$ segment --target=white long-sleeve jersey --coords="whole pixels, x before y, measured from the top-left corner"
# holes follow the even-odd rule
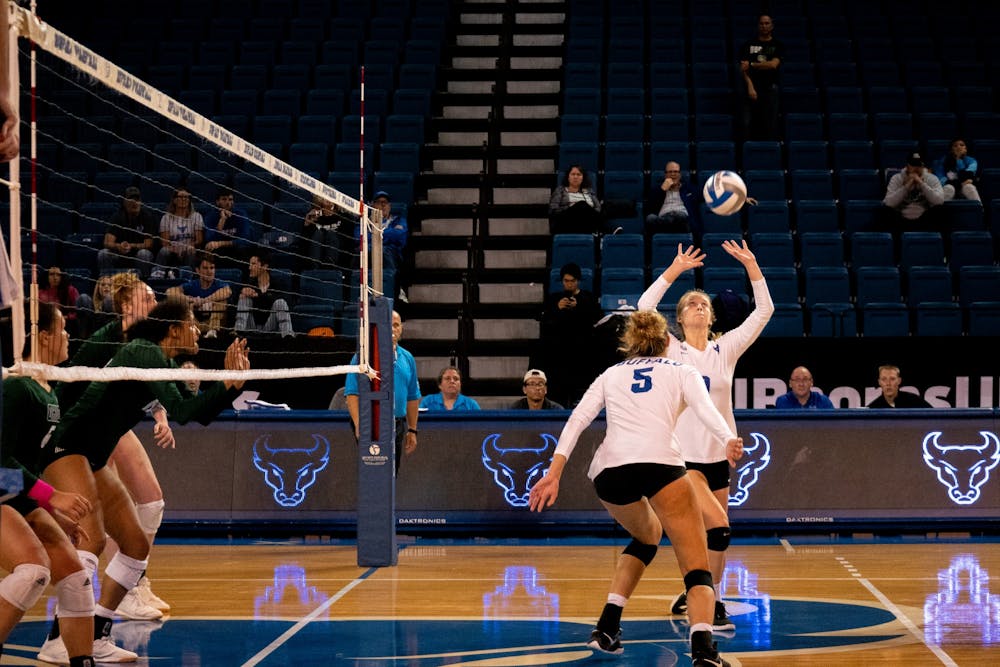
[[[759,336],[773,314],[774,308],[765,279],[751,281],[755,303],[755,308],[740,326],[709,342],[705,350],[699,350],[679,340],[670,333],[666,357],[695,367],[703,376],[713,403],[734,432],[736,427],[733,411],[732,387],[736,364],[743,353]],[[705,427],[703,423],[690,414],[682,414],[677,423],[678,437],[685,461],[701,463],[712,463],[725,460],[726,456],[724,443],[720,444]],[[661,276],[645,291],[638,303],[638,310],[654,310],[671,284]]]
[[[560,436],[556,452],[569,458],[580,436],[602,409],[606,409],[606,434],[591,463],[588,475],[593,480],[603,469],[633,463],[655,463],[684,466],[684,459],[675,432],[680,415],[691,415],[724,450],[726,442],[736,436],[711,401],[702,378],[695,368],[661,357],[640,357],[626,360],[607,369],[591,385],[571,415]]]

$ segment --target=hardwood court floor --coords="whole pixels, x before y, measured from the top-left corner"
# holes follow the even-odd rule
[[[358,568],[353,544],[291,541],[234,543],[179,542],[155,545],[149,570],[156,592],[173,605],[171,618],[159,623],[119,622],[113,632],[119,644],[140,652],[140,664],[217,666],[240,665],[460,665],[493,666],[607,663],[584,645],[605,598],[611,570],[625,540],[567,538],[546,541],[402,539],[398,567]],[[803,538],[734,541],[725,580],[727,605],[738,628],[733,636],[717,638],[726,658],[735,665],[1000,665],[1000,540],[848,539]],[[612,661],[618,665],[688,665],[686,622],[666,611],[682,585],[670,548],[662,547],[626,609],[623,624],[624,655]],[[46,597],[7,640],[3,665],[32,665],[54,603]]]

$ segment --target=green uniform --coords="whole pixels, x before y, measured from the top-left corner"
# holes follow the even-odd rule
[[[111,360],[124,343],[124,336],[121,320],[115,320],[96,331],[84,342],[70,361],[70,366],[103,367]],[[86,389],[89,383],[84,381],[78,382],[61,382],[56,387],[56,393],[63,408],[67,411],[78,401]]]
[[[21,469],[23,477],[23,492],[8,502],[23,515],[38,507],[35,501],[27,497],[27,493],[37,481],[42,471],[42,459],[43,447],[60,420],[60,408],[54,392],[47,390],[34,380],[27,377],[10,377],[3,381],[3,411],[2,434],[0,438],[0,447],[3,468]]]
[[[168,381],[117,381],[90,383],[77,402],[70,406],[46,446],[43,456],[45,465],[60,457],[72,454],[85,455],[94,471],[105,466],[119,439],[141,421],[148,408],[157,401],[166,409],[172,420],[182,424],[195,420],[206,425],[233,401],[240,391],[226,388],[222,383],[211,383],[199,395],[182,394],[176,383]],[[158,344],[144,339],[137,339],[122,346],[108,364],[108,367],[179,368],[173,360],[167,358]]]

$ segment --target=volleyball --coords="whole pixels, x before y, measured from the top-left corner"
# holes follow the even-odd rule
[[[719,171],[711,175],[704,184],[703,196],[710,210],[717,215],[727,216],[738,212],[746,202],[747,196],[747,189],[744,181],[737,173],[730,171]]]

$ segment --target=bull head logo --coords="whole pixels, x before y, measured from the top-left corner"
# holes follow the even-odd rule
[[[754,442],[752,447],[744,447],[744,457],[737,468],[736,491],[730,495],[728,505],[733,506],[741,506],[749,497],[750,488],[758,482],[760,472],[768,466],[771,460],[770,450],[771,446],[766,436],[760,433],[752,432],[751,436]]]
[[[926,464],[937,473],[937,478],[948,490],[948,495],[953,502],[960,505],[966,505],[974,503],[979,499],[982,487],[989,478],[990,472],[1000,464],[1000,439],[993,433],[986,431],[979,431],[983,439],[983,445],[940,445],[938,441],[942,433],[937,431],[926,434],[923,442],[923,457]]]
[[[295,507],[302,503],[306,496],[306,490],[315,482],[317,474],[328,466],[330,455],[330,443],[325,437],[313,433],[314,445],[310,448],[274,448],[269,445],[270,434],[259,436],[253,446],[253,462],[256,468],[264,473],[264,479],[267,485],[272,488],[275,501],[283,507]]]
[[[493,434],[486,437],[483,442],[483,462],[485,467],[494,473],[494,482],[503,489],[505,501],[513,507],[526,507],[529,503],[529,492],[535,482],[543,476],[548,467],[557,444],[557,439],[552,435],[542,433],[541,437],[544,444],[537,448],[521,448],[501,449],[498,445],[500,434]]]

